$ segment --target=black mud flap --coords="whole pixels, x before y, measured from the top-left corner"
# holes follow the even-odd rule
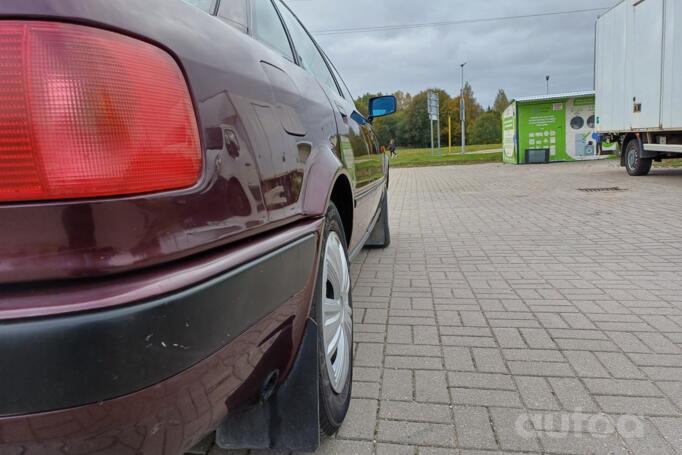
[[[387,195],[385,192],[382,198],[379,211],[379,215],[371,232],[365,244],[365,247],[372,248],[386,248],[390,243],[390,233],[387,216],[388,209],[387,200]]]
[[[316,322],[308,319],[298,356],[288,377],[275,394],[267,400],[244,412],[227,418],[216,430],[216,444],[223,449],[265,449],[313,452],[320,446],[319,414],[318,367],[318,328]]]

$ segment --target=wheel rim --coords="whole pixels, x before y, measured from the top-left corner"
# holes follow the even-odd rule
[[[352,310],[350,306],[350,276],[344,248],[338,235],[332,231],[327,240],[325,251],[322,281],[322,315],[325,357],[327,371],[333,391],[341,394],[350,370],[350,358],[352,338]]]
[[[627,157],[628,165],[630,169],[633,169],[635,167],[636,155],[635,151],[632,149],[630,149],[628,154]]]

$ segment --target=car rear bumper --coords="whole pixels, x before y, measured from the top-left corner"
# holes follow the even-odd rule
[[[284,377],[297,351],[314,286],[317,260],[319,220],[295,228],[285,235],[290,241],[241,265],[181,289],[132,303],[73,313],[0,321],[0,453],[11,447],[21,451],[29,448],[48,453],[66,448],[104,453],[175,453],[185,449],[205,433],[212,430],[230,411],[257,401],[260,387],[270,372],[279,371]],[[229,263],[224,257],[202,259],[203,269],[210,269],[216,262]],[[103,285],[102,293],[112,296],[112,290]],[[196,273],[198,265],[193,263],[189,269]],[[227,254],[244,254],[236,249]],[[267,238],[259,243],[270,245]]]

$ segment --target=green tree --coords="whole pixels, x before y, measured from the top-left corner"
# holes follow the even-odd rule
[[[426,147],[430,146],[430,136],[431,132],[427,110],[427,94],[429,90],[425,90],[413,96],[411,101],[404,111],[402,117],[402,123],[399,138],[399,144],[405,146],[422,147]],[[443,140],[443,133],[447,142],[447,117],[449,113],[450,97],[443,89],[429,89],[438,93],[440,104],[441,128],[441,140]],[[434,123],[434,143],[437,142],[437,132],[435,122]]]
[[[499,113],[491,110],[480,115],[474,124],[471,135],[471,144],[498,144],[502,142],[502,134],[501,117]]]
[[[509,106],[510,102],[504,90],[503,89],[499,89],[493,105],[493,111],[497,112],[498,114],[502,115],[505,110]]]
[[[412,99],[412,96],[407,92],[403,92],[399,90],[393,94],[396,98],[397,102],[397,106],[399,110],[403,110],[407,108],[407,106],[411,103]]]
[[[399,143],[400,141],[402,121],[402,114],[399,110],[397,113],[389,116],[379,118],[374,121],[374,128],[381,145],[388,146],[391,139],[395,139]]]
[[[426,147],[429,133],[429,122],[427,114],[427,91],[422,91],[414,96],[411,102],[403,112],[403,122],[401,126],[401,132],[400,137],[401,141],[400,145],[407,146]]]
[[[378,138],[383,145],[387,145],[391,138],[396,139],[399,146],[418,147],[430,147],[430,132],[429,119],[427,113],[427,89],[413,96],[400,91],[393,93],[397,100],[398,113],[391,116],[376,119],[374,125]],[[460,97],[451,98],[447,92],[441,89],[435,88],[433,90],[438,94],[440,102],[440,132],[434,130],[434,143],[438,142],[436,134],[440,134],[441,144],[447,147],[448,135],[448,116],[452,121],[452,137],[453,145],[458,145],[461,141],[460,102]],[[476,121],[483,112],[483,107],[478,103],[471,85],[467,82],[464,88],[464,96],[466,108],[466,121],[467,137],[471,135]],[[355,100],[356,107],[362,115],[367,116],[369,99],[375,96],[381,96],[381,93],[375,94],[367,93]]]

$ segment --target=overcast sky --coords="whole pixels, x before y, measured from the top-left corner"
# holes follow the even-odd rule
[[[467,61],[465,77],[472,85],[479,102],[485,106],[491,105],[498,88],[504,88],[510,98],[542,94],[546,92],[545,74],[551,74],[551,92],[591,90],[593,86],[594,29],[598,11],[558,16],[527,18],[503,21],[335,35],[315,34],[316,38],[337,67],[355,96],[370,92],[408,91],[413,94],[429,87],[441,87],[453,95],[460,91],[460,63]],[[620,0],[319,0],[287,0],[289,4],[310,31],[465,20],[595,8],[609,8]]]

